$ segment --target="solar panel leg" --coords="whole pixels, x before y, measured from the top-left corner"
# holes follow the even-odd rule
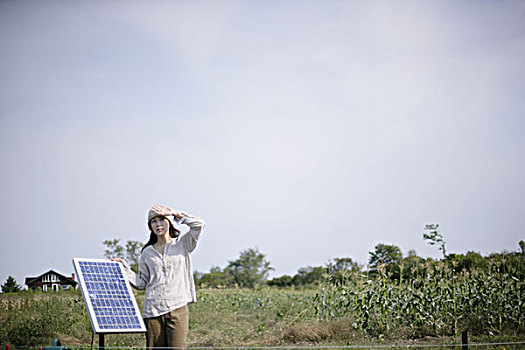
[[[466,330],[462,332],[462,350],[468,350],[468,331]]]
[[[104,333],[99,333],[99,350],[104,350],[105,348],[104,339],[105,341],[104,337]]]

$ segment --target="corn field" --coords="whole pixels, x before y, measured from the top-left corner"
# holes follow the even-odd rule
[[[405,336],[412,337],[456,335],[467,329],[474,334],[494,335],[508,332],[512,330],[523,333],[525,326],[525,284],[519,270],[506,267],[504,260],[491,263],[486,271],[476,270],[458,273],[444,263],[429,264],[414,278],[408,280],[394,279],[383,269],[379,269],[377,277],[371,278],[358,274],[346,276],[342,283],[325,283],[315,297],[316,313],[321,319],[348,318],[352,320],[352,327],[374,335],[402,332]]]

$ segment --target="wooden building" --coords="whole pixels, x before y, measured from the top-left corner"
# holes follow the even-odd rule
[[[74,273],[70,278],[65,276],[52,270],[50,270],[37,277],[26,277],[25,284],[30,288],[34,290],[40,288],[44,291],[58,291],[61,286],[64,289],[74,288],[75,290],[77,287],[77,282],[75,281],[75,277]]]

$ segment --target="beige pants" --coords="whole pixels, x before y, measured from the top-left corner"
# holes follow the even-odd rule
[[[146,337],[146,345],[148,349],[156,347],[184,348],[188,331],[189,313],[188,306],[185,306],[158,317],[148,318],[144,319],[147,330]]]

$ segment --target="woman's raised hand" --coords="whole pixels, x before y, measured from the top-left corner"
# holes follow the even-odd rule
[[[158,204],[156,204],[151,210],[156,213],[163,216],[174,216],[177,221],[179,221],[188,216],[185,212],[180,212],[171,208]]]
[[[178,212],[173,209],[159,204],[157,204],[150,210],[160,215],[165,216],[175,215]]]

